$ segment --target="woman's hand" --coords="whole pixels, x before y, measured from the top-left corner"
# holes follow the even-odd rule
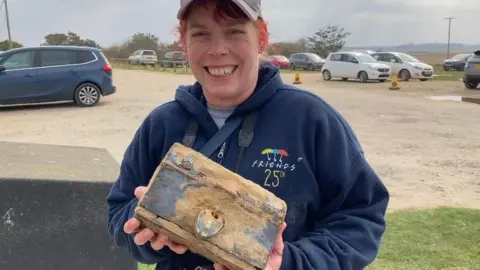
[[[177,244],[169,240],[168,236],[160,234],[155,233],[151,230],[147,228],[141,229],[141,222],[135,218],[130,218],[124,225],[124,229],[125,233],[130,234],[135,234],[134,241],[136,245],[143,245],[149,241],[150,241],[151,245],[154,250],[159,250],[167,246],[173,251],[178,254],[183,254],[188,250],[185,246]],[[135,189],[135,196],[140,200],[146,191],[146,187],[140,186]]]
[[[281,266],[282,262],[284,245],[282,236],[287,224],[284,222],[281,226],[273,247],[268,261],[265,270],[279,270]],[[224,266],[220,264],[216,263],[214,265],[215,270],[227,270],[229,269]]]

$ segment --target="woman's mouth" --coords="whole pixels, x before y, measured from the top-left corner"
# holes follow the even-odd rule
[[[206,66],[205,69],[211,76],[218,77],[227,77],[232,75],[236,70],[238,66],[232,66],[214,67],[210,67]]]

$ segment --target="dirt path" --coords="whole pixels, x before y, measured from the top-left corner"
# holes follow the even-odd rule
[[[480,124],[480,106],[452,101],[433,101],[424,97],[432,94],[450,95],[455,94],[480,95],[480,92],[466,92],[460,83],[454,82],[444,83],[436,82],[418,83],[414,82],[401,84],[403,90],[396,92],[388,91],[388,84],[362,84],[355,82],[323,82],[319,75],[304,75],[301,87],[317,93],[337,108],[351,124],[365,149],[368,160],[386,183],[392,195],[390,210],[413,207],[431,207],[439,205],[457,205],[480,208]],[[175,86],[193,82],[193,76],[167,74],[144,71],[118,70],[114,73],[119,93],[105,99],[97,107],[85,109],[68,106],[53,106],[33,108],[0,109],[3,129],[0,130],[0,140],[11,141],[32,142],[101,147],[106,147],[119,162],[122,158],[123,152],[141,121],[157,105],[173,98]],[[293,74],[284,74],[287,83],[293,80]]]

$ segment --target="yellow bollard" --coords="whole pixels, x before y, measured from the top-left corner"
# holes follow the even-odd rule
[[[300,75],[297,71],[297,73],[295,73],[295,78],[293,84],[301,84],[300,77]]]
[[[389,89],[392,90],[398,90],[400,89],[399,85],[399,81],[397,76],[395,75],[393,75],[391,79],[391,83]]]

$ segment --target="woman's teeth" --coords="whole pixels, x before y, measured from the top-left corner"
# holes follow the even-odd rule
[[[234,71],[236,67],[234,66],[228,66],[230,67],[214,68],[207,67],[207,71],[213,76],[227,76],[231,75]]]

